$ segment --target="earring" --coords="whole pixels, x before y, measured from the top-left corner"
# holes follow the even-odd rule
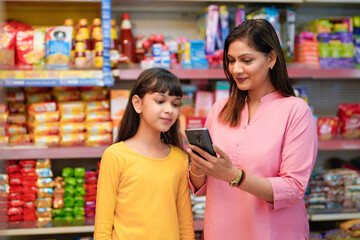
[[[273,67],[273,66],[271,66],[270,68],[272,71]]]

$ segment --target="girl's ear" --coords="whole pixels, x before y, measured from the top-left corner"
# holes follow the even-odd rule
[[[141,99],[138,95],[134,95],[132,98],[132,104],[134,108],[134,109],[139,115],[141,112],[141,103],[142,103]]]
[[[276,64],[277,56],[276,52],[274,50],[271,50],[270,54],[269,52],[269,68],[272,69],[273,69],[274,65]]]

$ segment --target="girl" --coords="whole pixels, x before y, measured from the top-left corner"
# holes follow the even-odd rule
[[[178,119],[180,100],[182,96],[181,82],[169,71],[159,68],[144,70],[135,83],[130,96],[115,144],[106,149],[102,157],[99,176],[97,194],[94,239],[132,239],[161,240],[194,239],[194,230],[189,188],[187,180],[188,162],[188,156],[182,149],[179,131],[179,123]]]
[[[207,118],[205,126],[209,129],[218,157],[213,157],[195,146],[191,148],[202,155],[206,160],[189,151],[192,161],[189,175],[192,189],[196,195],[206,194],[206,204],[204,220],[204,232],[205,240],[231,239],[262,240],[304,240],[309,238],[309,226],[303,198],[315,161],[317,152],[317,138],[315,122],[310,109],[306,102],[296,97],[288,76],[284,57],[277,35],[272,25],[263,19],[245,21],[234,29],[225,40],[223,63],[225,74],[230,84],[230,97],[219,101],[214,104]]]

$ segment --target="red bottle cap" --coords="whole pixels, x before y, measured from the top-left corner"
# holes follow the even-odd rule
[[[122,15],[122,19],[130,19],[130,14],[128,13],[123,13]]]

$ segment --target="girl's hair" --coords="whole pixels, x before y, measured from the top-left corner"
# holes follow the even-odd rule
[[[130,95],[125,111],[124,115],[120,124],[119,129],[118,135],[115,142],[118,142],[126,140],[134,136],[138,129],[140,122],[140,116],[135,110],[132,103],[132,99],[135,94],[141,99],[148,93],[166,93],[167,91],[170,96],[182,97],[182,91],[181,84],[178,78],[173,74],[167,70],[160,68],[152,68],[143,71],[138,78],[135,83]],[[171,144],[178,147],[182,148],[182,143],[179,130],[179,120],[178,117],[176,121],[170,128],[168,132],[162,132],[161,136],[164,143]]]
[[[229,45],[233,42],[239,40],[245,41],[247,45],[256,50],[263,53],[267,56],[273,50],[277,56],[276,62],[273,69],[269,70],[272,84],[284,97],[295,96],[295,94],[288,76],[285,59],[283,54],[277,34],[271,23],[263,19],[253,19],[251,20],[247,20],[236,27],[233,30],[227,37],[224,44],[223,67],[226,77],[230,85],[230,96],[227,102],[218,117],[221,122],[228,124],[232,127],[238,126],[240,122],[240,118],[241,110],[243,109],[248,91],[243,91],[238,89],[235,81],[229,71],[229,64],[228,55]]]

